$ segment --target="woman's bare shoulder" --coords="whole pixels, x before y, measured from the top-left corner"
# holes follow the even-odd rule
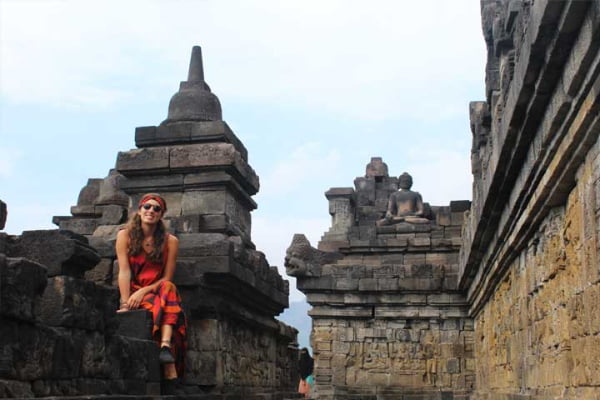
[[[169,244],[178,244],[178,238],[174,235],[170,233],[168,234],[167,235],[167,239]]]
[[[123,228],[117,232],[117,237],[116,235],[117,240],[121,239],[128,239],[129,235],[129,229],[127,228]]]

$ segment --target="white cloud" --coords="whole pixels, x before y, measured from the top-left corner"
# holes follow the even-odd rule
[[[284,154],[282,158],[274,161],[274,165],[272,169],[266,172],[261,182],[261,197],[285,196],[301,187],[307,182],[313,183],[323,175],[323,171],[336,170],[341,158],[339,152],[334,149],[325,149],[323,144],[315,142],[301,144],[301,145],[292,150],[290,154]]]
[[[432,205],[440,206],[449,205],[449,199],[456,200],[470,200],[472,196],[472,176],[466,171],[470,171],[470,160],[460,151],[453,149],[431,148],[410,148],[408,152],[408,161],[405,168],[413,177],[413,190],[420,192],[424,200]]]
[[[48,203],[48,198],[40,198],[42,202],[26,202],[14,200],[11,198],[2,199],[7,205],[8,212],[5,231],[11,234],[21,234],[22,231],[29,230],[58,229],[58,227],[52,223],[52,216],[57,215],[64,215],[65,211],[70,209],[70,205],[65,203]]]
[[[0,1],[1,50],[1,93],[13,101],[102,106],[123,101],[131,96],[144,96],[151,90],[175,91],[176,83],[172,79],[156,81],[156,75],[176,76],[183,80],[191,46],[198,43],[204,46],[206,78],[219,96],[253,102],[284,102],[364,119],[384,119],[392,117],[429,117],[432,111],[447,107],[454,89],[471,85],[481,87],[483,83],[484,45],[479,26],[479,6],[473,2],[428,2],[378,1],[367,6],[364,2],[335,0],[274,1],[126,1],[107,0],[101,3],[77,0],[16,2]],[[120,90],[109,89],[113,81],[121,81]]]
[[[269,263],[277,266],[281,275],[290,282],[290,302],[303,299],[304,295],[296,289],[296,279],[286,275],[284,265],[285,251],[290,244],[294,234],[299,233],[305,234],[313,247],[317,247],[318,242],[324,232],[328,230],[330,223],[330,218],[308,218],[304,219],[291,216],[281,217],[277,216],[253,217],[253,226],[252,233],[253,241],[256,245],[258,250],[264,252],[267,256]]]
[[[23,156],[23,152],[18,149],[14,149],[10,148],[0,147],[0,178],[7,178],[13,176],[16,167],[18,162]]]

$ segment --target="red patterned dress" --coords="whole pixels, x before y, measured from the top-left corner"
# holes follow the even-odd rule
[[[152,336],[160,345],[160,327],[165,324],[173,325],[173,332],[171,350],[175,359],[177,373],[179,377],[183,377],[185,355],[187,346],[186,339],[187,322],[181,304],[181,298],[177,291],[176,287],[171,281],[162,281],[156,290],[146,294],[141,302],[140,307],[152,312],[153,320]],[[168,234],[166,235],[162,263],[152,262],[144,251],[135,256],[129,256],[129,262],[132,274],[130,285],[131,295],[139,289],[153,284],[162,278],[168,254]]]

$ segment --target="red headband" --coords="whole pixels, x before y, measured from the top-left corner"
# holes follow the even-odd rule
[[[138,208],[140,207],[149,200],[154,200],[158,202],[164,211],[168,210],[167,209],[165,200],[161,197],[157,195],[151,194],[147,194],[149,195],[146,195],[141,199],[139,203]]]

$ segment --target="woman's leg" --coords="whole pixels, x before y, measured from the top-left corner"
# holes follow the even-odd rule
[[[171,340],[173,332],[173,326],[168,324],[161,325],[161,342],[160,347],[166,347],[171,348]],[[163,371],[165,379],[175,379],[178,377],[174,362],[170,363],[163,364]]]
[[[169,324],[165,324],[161,326],[161,347],[166,346],[170,347],[171,345],[171,341],[173,330],[173,326]]]

